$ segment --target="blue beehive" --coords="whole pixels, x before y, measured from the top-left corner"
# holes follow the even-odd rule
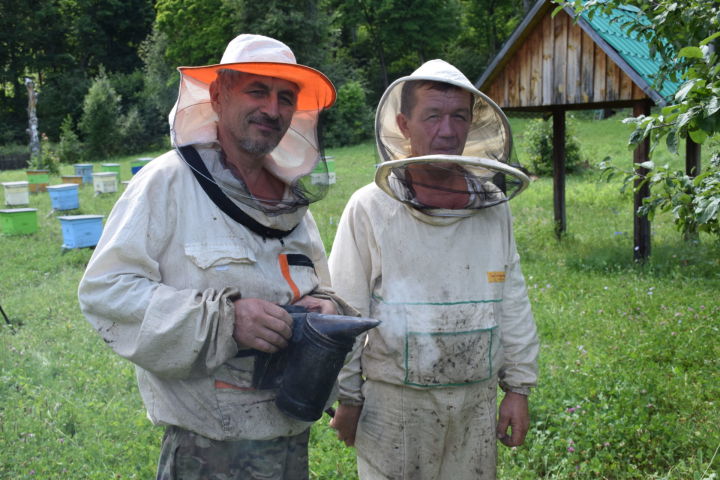
[[[61,216],[57,218],[61,221],[61,226],[63,237],[63,248],[67,249],[89,247],[93,247],[97,245],[103,229],[102,221],[103,215],[71,215],[67,216]]]
[[[86,184],[92,184],[93,182],[92,174],[93,170],[93,164],[74,164],[75,174],[81,176],[82,176],[82,182]]]
[[[51,199],[51,205],[53,210],[70,210],[79,208],[78,184],[67,183],[46,187]]]

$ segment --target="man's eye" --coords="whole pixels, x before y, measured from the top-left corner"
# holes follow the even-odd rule
[[[291,96],[282,96],[281,95],[280,100],[284,105],[291,106],[295,106],[296,102],[295,98]]]

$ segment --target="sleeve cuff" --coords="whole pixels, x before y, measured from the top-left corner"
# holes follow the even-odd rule
[[[531,387],[525,387],[511,386],[500,381],[500,387],[505,393],[510,392],[526,396],[529,396],[531,392]]]

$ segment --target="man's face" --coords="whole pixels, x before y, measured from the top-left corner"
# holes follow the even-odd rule
[[[211,97],[214,108],[218,115],[218,126],[222,140],[232,142],[243,151],[255,155],[265,155],[276,147],[289,127],[296,108],[298,89],[297,85],[289,81],[271,77],[245,74],[238,77],[230,87],[211,89]]]
[[[435,154],[458,155],[462,154],[468,134],[472,119],[471,110],[472,94],[462,89],[452,89],[441,91],[426,87],[421,87],[414,92],[416,103],[408,117],[401,113],[397,117],[397,122],[404,136],[411,141],[411,156],[421,156]]]

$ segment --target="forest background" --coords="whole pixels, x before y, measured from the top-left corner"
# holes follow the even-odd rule
[[[79,138],[85,149],[79,153],[94,161],[117,153],[130,154],[156,147],[164,147],[167,140],[167,115],[176,99],[179,76],[175,67],[217,64],[229,40],[241,33],[258,33],[280,39],[291,46],[299,62],[321,70],[334,82],[339,94],[336,107],[327,112],[325,138],[326,146],[352,145],[371,137],[374,107],[383,91],[395,78],[409,73],[426,60],[442,57],[460,68],[472,80],[477,79],[529,8],[531,0],[269,0],[261,2],[238,0],[130,0],[120,1],[60,0],[20,2],[1,0],[0,15],[0,145],[27,145],[28,105],[25,77],[33,79],[39,93],[37,107],[40,131],[50,143],[59,142],[63,135]],[[89,103],[104,105],[103,136],[101,145],[92,145],[92,122],[82,116]]]
[[[630,0],[652,18],[652,27],[639,30],[684,83],[671,105],[635,121],[636,133],[587,117],[579,124],[581,145],[589,158],[627,158],[628,152],[608,151],[618,141],[663,140],[673,154],[688,135],[703,145],[703,174],[692,179],[680,171],[677,155],[671,167],[648,178],[659,195],[650,200],[670,212],[670,225],[703,236],[687,235],[688,242],[670,241],[667,215],[653,222],[655,251],[648,264],[632,264],[627,239],[632,223],[613,220],[629,205],[630,193],[617,178],[601,183],[592,165],[569,177],[568,196],[578,216],[571,218],[573,229],[559,245],[551,233],[551,214],[543,202],[550,197],[551,179],[541,178],[515,203],[516,229],[544,342],[543,379],[548,386],[535,394],[532,436],[526,449],[502,450],[500,478],[632,478],[717,480],[719,451],[717,421],[718,242],[720,235],[720,150],[714,134],[720,126],[720,68],[717,55],[720,4],[712,0]],[[291,45],[299,61],[324,71],[338,87],[339,102],[327,115],[326,145],[360,145],[328,150],[339,159],[337,192],[330,214],[317,212],[328,249],[339,213],[350,191],[371,179],[372,142],[372,114],[385,85],[431,58],[441,57],[457,65],[472,80],[477,79],[533,3],[526,0],[322,0],[249,2],[238,0],[102,0],[58,0],[0,1],[0,154],[12,144],[27,153],[27,95],[23,79],[32,78],[37,87],[40,130],[62,152],[63,139],[75,139],[80,153],[93,161],[125,155],[161,151],[167,147],[167,115],[177,93],[177,66],[217,63],[227,42],[239,32],[254,32],[276,37]],[[146,478],[155,466],[160,433],[146,422],[129,365],[102,349],[95,336],[76,333],[89,327],[77,312],[75,288],[90,251],[59,253],[59,231],[46,196],[33,196],[33,205],[42,209],[43,234],[32,240],[1,235],[4,275],[0,275],[0,289],[9,315],[0,356],[3,367],[0,416],[1,478],[68,478],[67,470],[84,472],[86,478]],[[314,478],[354,478],[352,451],[342,450],[324,422],[316,431],[329,437],[327,442],[315,441]],[[548,142],[531,142],[534,122],[511,119],[518,142],[547,147]],[[102,127],[101,152],[90,149],[93,126],[89,112],[99,106],[94,117]],[[113,200],[84,191],[83,205],[104,201],[107,212]],[[1,180],[24,179],[22,170],[1,172]],[[577,9],[614,2],[576,0]]]

